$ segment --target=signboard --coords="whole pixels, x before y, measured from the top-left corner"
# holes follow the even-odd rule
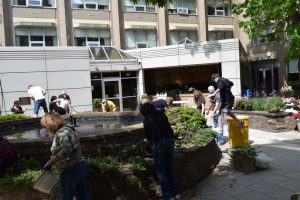
[[[31,101],[30,97],[19,97],[19,101],[20,105],[31,105]]]

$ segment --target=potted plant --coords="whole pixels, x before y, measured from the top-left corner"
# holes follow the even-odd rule
[[[256,171],[256,156],[257,154],[256,149],[250,146],[248,146],[246,147],[237,149],[233,151],[232,152],[230,156],[231,156],[231,163],[235,169],[244,173],[248,174]]]

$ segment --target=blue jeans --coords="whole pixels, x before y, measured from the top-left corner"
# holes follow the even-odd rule
[[[64,170],[60,173],[59,186],[60,184],[60,200],[73,200],[74,195],[75,196],[77,200],[91,200],[90,196],[86,190],[85,186],[86,170],[87,168],[85,162],[81,162],[76,164],[75,164],[68,168]]]
[[[45,99],[41,99],[41,100],[34,101],[34,114],[35,114],[37,115],[39,111],[39,109],[41,106],[46,114],[48,111],[47,104]]]
[[[221,122],[222,128],[221,126],[222,131],[218,132],[217,131],[216,138],[216,142],[220,144],[224,143],[224,138],[223,134],[224,128],[225,117],[225,113],[223,112],[221,112]]]
[[[213,120],[213,128],[217,128],[218,126],[218,114],[216,113],[214,113]]]
[[[165,138],[167,139],[162,139],[154,144],[152,146],[153,156],[157,175],[162,188],[163,196],[163,200],[166,200],[171,198],[178,194],[180,194],[180,190],[177,181],[175,170],[173,163],[174,159],[174,139],[172,138]]]

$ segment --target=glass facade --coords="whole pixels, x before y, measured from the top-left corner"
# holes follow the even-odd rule
[[[100,10],[109,10],[109,0],[71,0],[72,4],[72,8],[75,9],[83,9]]]
[[[18,46],[31,46],[29,47],[36,46],[57,46],[57,33],[55,28],[20,28],[16,27],[15,30],[15,45]]]
[[[196,11],[197,7],[196,4],[196,0],[174,0],[168,4],[168,11],[169,13],[178,14],[194,14],[198,13]]]
[[[140,0],[135,4],[130,0],[123,0],[123,10],[126,12],[152,12],[152,13],[156,12],[155,7],[155,6],[150,4],[146,4],[146,1],[144,0]]]
[[[56,7],[56,1],[54,0],[12,0],[12,5],[15,6],[32,6],[49,7]]]
[[[147,48],[156,47],[157,45],[157,35],[156,30],[126,30],[125,35],[125,39],[126,49],[143,48]]]
[[[137,100],[138,92],[137,86],[138,84],[138,79],[136,71],[124,71],[120,72],[91,72],[92,98],[97,99],[106,98],[113,101],[115,103],[119,110],[127,111],[136,109],[138,98]]]
[[[78,46],[89,46],[93,47],[98,46],[109,46],[111,45],[111,41],[110,30],[102,29],[87,29],[75,28],[74,31],[74,35],[75,45]]]
[[[229,0],[206,0],[207,8],[207,14],[210,16],[230,16],[232,15],[231,8],[231,1]]]

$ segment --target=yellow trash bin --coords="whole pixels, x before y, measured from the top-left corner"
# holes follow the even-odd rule
[[[240,128],[238,123],[232,118],[231,117],[227,118],[229,134],[229,142],[231,147],[234,148],[240,148],[245,147],[249,145],[248,137],[250,136],[248,135],[249,129],[249,117],[247,116],[237,116],[237,118],[244,121],[244,126],[241,128]]]

